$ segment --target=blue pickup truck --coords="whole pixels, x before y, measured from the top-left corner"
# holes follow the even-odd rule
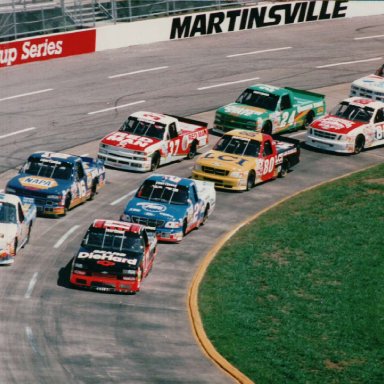
[[[90,157],[79,156],[61,153],[47,152],[37,152],[30,155],[28,159],[20,170],[18,175],[11,179],[6,186],[6,193],[13,194],[22,197],[29,197],[33,198],[37,207],[37,213],[41,215],[56,216],[65,215],[68,210],[84,202],[93,198],[100,188],[104,186],[105,182],[105,169],[102,161],[94,159]]]
[[[127,204],[121,218],[122,221],[136,223],[156,228],[156,234],[159,241],[168,242],[180,242],[187,233],[194,229],[204,224],[208,217],[213,212],[216,201],[216,194],[213,182],[205,181],[193,180],[170,175],[153,174],[144,181],[137,191],[136,195]]]

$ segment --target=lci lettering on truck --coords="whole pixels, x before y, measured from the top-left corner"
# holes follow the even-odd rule
[[[0,43],[0,67],[9,66],[36,61],[47,60],[55,58],[94,52],[96,43],[96,34],[95,30],[82,31],[28,39],[4,43]]]
[[[192,15],[181,17],[175,17],[172,21],[170,39],[177,39],[228,32],[272,26],[341,18],[345,18],[349,2],[346,0],[341,1],[323,1],[299,2],[273,5],[259,6],[241,9]]]

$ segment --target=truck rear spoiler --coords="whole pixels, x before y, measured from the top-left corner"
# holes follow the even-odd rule
[[[284,87],[284,89],[286,89],[290,91],[299,93],[306,94],[309,96],[315,96],[320,98],[323,99],[325,98],[325,95],[310,91],[303,90],[290,87]]]
[[[183,122],[189,124],[199,125],[204,127],[208,127],[208,123],[206,122],[201,121],[188,118],[184,117],[176,116],[177,115],[165,114],[164,112],[164,115],[176,118],[177,119],[181,122]]]

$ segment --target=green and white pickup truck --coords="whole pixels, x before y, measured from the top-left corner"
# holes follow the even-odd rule
[[[216,112],[213,131],[220,134],[227,132],[233,129],[244,129],[263,132],[269,134],[275,134],[306,127],[316,118],[323,116],[326,110],[325,100],[325,96],[316,93],[287,87],[283,88],[262,84],[257,84],[246,88],[235,102],[219,108]]]

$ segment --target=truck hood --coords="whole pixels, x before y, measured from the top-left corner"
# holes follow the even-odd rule
[[[90,247],[81,247],[76,256],[74,263],[82,264],[83,268],[92,270],[93,272],[106,273],[104,274],[120,272],[123,269],[137,269],[142,259],[142,252],[130,252],[128,253],[124,252],[108,251]]]
[[[71,187],[71,181],[67,180],[62,180],[44,177],[38,176],[34,176],[25,174],[21,174],[14,177],[8,182],[7,187],[39,191],[43,193],[50,193],[65,190]]]
[[[150,152],[150,148],[161,142],[161,140],[154,138],[144,137],[132,134],[119,131],[116,131],[106,136],[101,140],[101,144],[117,147],[128,149],[133,151]]]
[[[220,108],[216,111],[218,112],[216,113],[229,115],[235,117],[236,119],[253,120],[258,118],[262,118],[269,115],[271,111],[262,108],[254,107],[248,105],[237,103],[231,103]]]
[[[144,217],[150,220],[164,220],[165,222],[170,221],[177,221],[183,218],[185,214],[187,209],[187,205],[177,205],[151,201],[144,200],[140,198],[133,198],[128,204],[125,209],[124,213],[133,216],[137,216]]]
[[[347,134],[355,129],[360,127],[366,124],[366,123],[349,120],[331,115],[329,114],[322,118],[315,120],[311,125],[312,128],[318,129],[338,134]]]
[[[373,91],[377,92],[384,93],[384,77],[379,76],[372,74],[359,79],[358,79],[353,82],[353,85],[367,89],[373,90]]]
[[[13,242],[17,232],[17,224],[5,223],[0,223],[0,250],[6,248],[7,243]]]
[[[219,151],[211,150],[197,159],[197,164],[201,166],[217,168],[226,170],[231,171],[245,171],[255,166],[257,159],[252,157],[235,155],[226,153]]]

